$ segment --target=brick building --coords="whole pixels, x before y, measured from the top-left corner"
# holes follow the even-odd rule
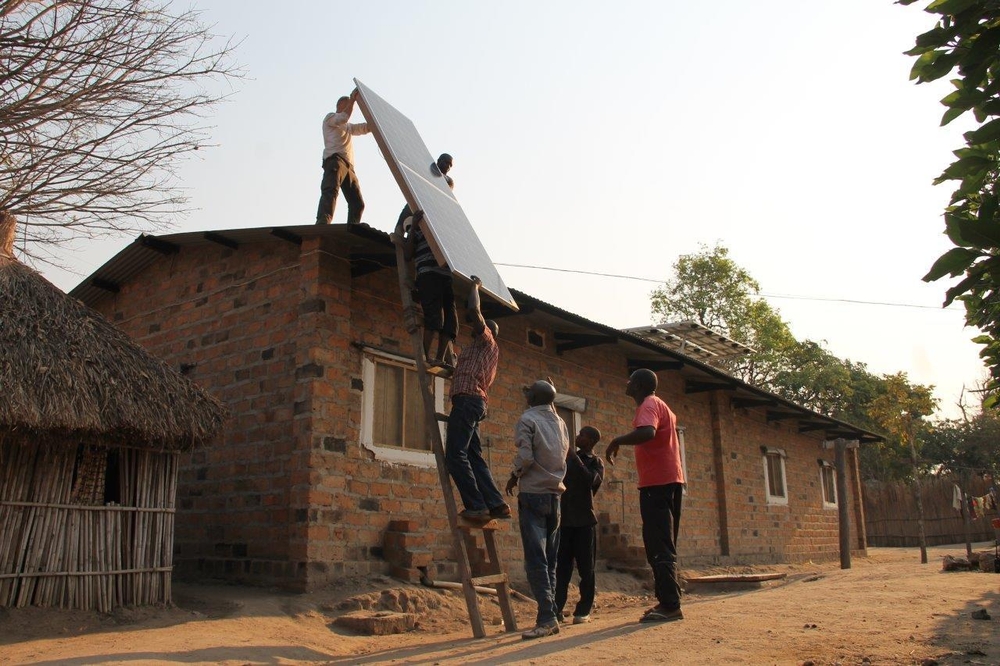
[[[387,235],[364,225],[260,228],[139,237],[70,293],[107,316],[133,338],[221,399],[233,414],[218,445],[191,453],[183,462],[178,492],[174,566],[181,576],[209,575],[307,590],[346,575],[389,571],[386,559],[405,539],[386,537],[390,519],[407,519],[420,530],[410,541],[419,544],[424,561],[448,572],[452,546],[432,453],[426,449],[409,337],[403,329],[393,248]],[[865,550],[856,451],[848,451],[847,497],[836,498],[833,451],[821,445],[834,437],[871,442],[872,434],[762,392],[702,362],[633,334],[601,325],[514,290],[521,311],[487,310],[500,324],[501,367],[490,398],[490,417],[481,427],[489,463],[502,484],[513,456],[512,428],[523,408],[522,384],[550,375],[560,391],[559,408],[573,432],[586,423],[600,428],[607,438],[629,431],[634,404],[623,392],[630,369],[648,366],[660,375],[659,393],[677,413],[689,481],[679,537],[681,565],[792,561],[838,557],[838,501],[848,502],[852,549]],[[633,457],[629,451],[611,468],[597,502],[602,516],[600,556],[610,562],[641,564],[641,534]],[[516,528],[500,533],[501,555],[515,577],[521,569],[521,551]],[[447,411],[447,383],[436,379],[438,411]]]

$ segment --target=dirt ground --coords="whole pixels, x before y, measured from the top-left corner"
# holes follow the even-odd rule
[[[921,566],[917,549],[872,548],[867,558],[854,558],[851,570],[840,570],[838,562],[739,569],[730,573],[785,572],[787,578],[750,591],[692,591],[684,596],[684,621],[659,625],[637,624],[640,612],[653,603],[643,583],[625,574],[598,572],[599,595],[591,624],[565,625],[559,635],[523,642],[518,633],[504,633],[495,597],[481,596],[488,637],[472,639],[462,592],[407,585],[384,577],[351,581],[309,595],[290,595],[266,589],[215,585],[175,585],[175,608],[123,609],[110,615],[36,608],[0,610],[0,664],[362,664],[531,663],[583,665],[607,662],[693,664],[1000,664],[1000,574],[941,571],[942,555],[964,556],[964,546],[930,548],[928,564]],[[410,612],[419,618],[414,631],[384,636],[356,635],[333,623],[338,616],[357,610]],[[534,620],[534,603],[516,601],[519,628],[529,628]],[[972,618],[982,608],[991,619]],[[977,544],[977,550],[992,550],[992,544]]]

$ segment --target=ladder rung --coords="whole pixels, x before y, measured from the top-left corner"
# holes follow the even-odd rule
[[[485,585],[507,584],[508,578],[506,573],[499,573],[490,575],[475,577],[471,578],[471,583],[476,586]]]

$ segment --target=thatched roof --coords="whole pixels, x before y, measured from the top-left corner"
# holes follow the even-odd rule
[[[217,400],[139,346],[99,314],[62,292],[32,269],[21,264],[13,256],[14,218],[0,211],[0,432],[19,433],[51,441],[63,438],[146,448],[185,449],[205,443],[220,430],[226,410]]]

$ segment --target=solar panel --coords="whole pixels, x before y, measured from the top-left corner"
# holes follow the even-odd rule
[[[386,161],[411,209],[424,211],[425,219],[423,226],[430,246],[439,264],[448,266],[452,273],[468,280],[473,274],[482,280],[481,290],[515,310],[517,305],[444,177],[436,167],[435,159],[427,148],[412,121],[358,80],[353,79],[359,91],[359,106]]]
[[[654,342],[677,349],[690,356],[706,359],[719,359],[752,354],[755,350],[694,321],[687,321],[660,324],[653,326],[644,326],[623,329]]]

